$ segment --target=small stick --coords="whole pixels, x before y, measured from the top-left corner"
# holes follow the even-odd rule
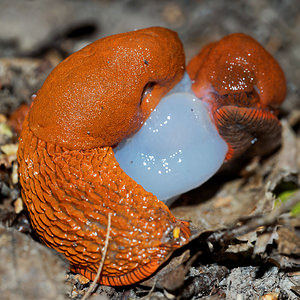
[[[106,237],[104,248],[102,253],[102,257],[96,276],[93,281],[89,288],[83,297],[82,300],[87,300],[88,298],[92,293],[100,276],[101,272],[103,268],[104,263],[106,256],[107,251],[109,243],[110,232],[111,226],[111,219],[112,213],[109,213],[108,216],[108,221]]]

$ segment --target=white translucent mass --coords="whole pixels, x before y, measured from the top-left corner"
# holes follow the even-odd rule
[[[115,157],[123,170],[147,191],[153,193],[160,200],[165,202],[174,197],[199,186],[215,174],[222,164],[228,149],[227,145],[218,133],[216,128],[209,115],[208,106],[191,92],[189,79],[185,76],[181,83],[177,85],[173,91],[163,98],[139,131],[133,136],[124,141],[114,149]]]

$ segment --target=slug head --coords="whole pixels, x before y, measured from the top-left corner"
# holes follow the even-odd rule
[[[165,28],[153,27],[103,38],[87,46],[81,50],[73,54],[57,66],[48,77],[43,86],[39,91],[29,115],[29,127],[37,137],[48,142],[71,149],[90,149],[95,147],[112,146],[116,144],[139,129],[163,96],[182,78],[184,72],[185,58],[182,45],[176,33]]]
[[[227,36],[218,42],[209,44],[195,57],[191,60],[187,67],[187,71],[193,82],[192,89],[198,97],[209,103],[211,114],[215,121],[219,132],[229,146],[227,159],[238,156],[256,142],[267,145],[270,150],[278,145],[280,140],[281,126],[275,115],[276,111],[285,98],[286,88],[284,73],[274,58],[255,40],[244,34],[238,33]]]

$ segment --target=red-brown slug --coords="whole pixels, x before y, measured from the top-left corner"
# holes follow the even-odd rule
[[[195,94],[210,105],[212,114],[219,132],[229,146],[227,159],[239,156],[249,148],[252,144],[256,143],[262,152],[266,152],[280,144],[281,126],[276,116],[276,111],[286,96],[286,86],[284,73],[276,61],[259,43],[249,36],[241,33],[236,33],[227,36],[217,42],[209,44],[202,49],[188,64],[187,71],[193,83],[192,88]]]
[[[169,256],[173,250],[188,242],[190,232],[188,223],[175,219],[165,204],[144,189],[122,171],[114,157],[112,147],[139,128],[163,95],[169,91],[183,76],[185,60],[182,44],[175,33],[163,28],[151,28],[113,36],[99,40],[72,55],[54,69],[38,92],[30,112],[23,125],[18,154],[20,181],[22,188],[22,194],[34,228],[45,244],[64,254],[71,263],[71,269],[93,279],[99,265],[107,228],[107,213],[112,212],[112,224],[109,244],[100,283],[108,285],[127,285],[139,281],[152,274]],[[141,100],[146,88],[151,86],[151,92],[145,95],[146,99]]]
[[[164,28],[154,27],[100,39],[72,55],[54,69],[38,92],[31,109],[23,124],[18,155],[20,181],[22,188],[22,196],[28,210],[33,227],[45,244],[64,254],[71,264],[71,270],[82,274],[90,279],[94,279],[100,262],[108,225],[108,214],[112,213],[109,245],[99,283],[107,285],[129,285],[145,279],[157,270],[160,265],[168,259],[174,250],[188,243],[190,235],[189,224],[174,217],[165,204],[130,177],[120,166],[114,154],[114,149],[120,142],[132,137],[141,127],[166,94],[182,79],[185,69],[185,58],[182,45],[176,33]],[[285,93],[284,75],[276,62],[256,41],[242,34],[235,34],[206,47],[188,64],[187,71],[193,81],[192,89],[199,99],[209,104],[211,116],[215,121],[217,129],[229,146],[227,159],[236,156],[249,147],[255,134],[260,133],[259,138],[265,133],[277,136],[280,132],[280,124],[273,111],[283,100]]]

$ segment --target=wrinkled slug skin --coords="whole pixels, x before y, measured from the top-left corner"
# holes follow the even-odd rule
[[[162,97],[179,82],[183,75],[185,68],[185,59],[183,47],[176,33],[164,28],[155,27],[148,29],[110,36],[96,41],[70,56],[53,70],[38,93],[29,118],[30,128],[36,136],[49,142],[72,149],[84,150],[96,147],[115,145],[123,139],[138,130]],[[141,97],[145,88],[151,83],[155,83],[151,92],[147,94],[141,104]]]
[[[254,39],[242,33],[235,33],[227,36],[219,41],[205,46],[188,64],[187,71],[193,83],[192,88],[195,94],[200,98],[207,97],[210,104],[213,116],[220,134],[228,144],[229,148],[227,159],[240,155],[254,143],[262,144],[264,148],[276,147],[280,141],[281,126],[276,116],[276,111],[285,98],[286,92],[286,85],[284,73],[274,58]]]
[[[100,262],[108,225],[108,213],[112,213],[110,237],[107,254],[99,283],[107,285],[129,285],[148,277],[168,258],[175,249],[187,243],[190,235],[189,223],[175,219],[167,207],[152,194],[147,192],[126,174],[122,170],[115,159],[112,147],[120,141],[140,128],[142,124],[163,95],[171,89],[183,76],[185,59],[182,46],[176,34],[169,30],[157,27],[116,35],[99,40],[72,55],[54,69],[37,95],[32,108],[23,125],[18,154],[20,181],[22,188],[22,196],[28,210],[33,227],[45,244],[64,254],[71,264],[71,270],[81,273],[90,279],[94,278]],[[148,82],[155,83],[151,90],[141,102],[141,97]]]

